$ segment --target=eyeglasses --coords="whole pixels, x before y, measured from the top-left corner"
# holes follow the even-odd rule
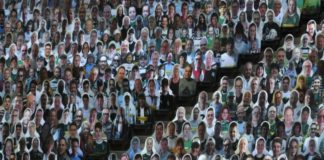
[[[200,46],[206,46],[208,44],[200,44]]]

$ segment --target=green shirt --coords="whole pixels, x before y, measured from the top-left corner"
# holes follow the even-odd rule
[[[296,12],[295,14],[286,16],[284,16],[283,21],[283,27],[294,27],[299,25],[299,19],[300,19],[298,14]]]

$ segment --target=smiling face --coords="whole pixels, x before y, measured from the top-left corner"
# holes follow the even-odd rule
[[[224,120],[228,119],[228,114],[229,116],[228,109],[223,109],[223,112],[221,114],[223,120]]]
[[[175,134],[175,124],[174,123],[170,123],[168,127],[168,131],[170,136],[174,136]]]
[[[247,145],[247,141],[243,139],[240,141],[239,148],[239,149],[241,153],[245,152],[246,147]]]
[[[187,136],[190,134],[191,129],[190,124],[185,124],[183,129],[183,133],[186,137]]]
[[[214,111],[213,110],[209,110],[207,113],[207,121],[209,125],[211,125],[215,117],[214,115]]]
[[[152,140],[151,138],[147,140],[147,144],[146,147],[147,151],[152,151],[153,145],[153,138]]]
[[[290,13],[294,13],[296,10],[296,4],[295,0],[289,0],[288,5],[288,12]]]

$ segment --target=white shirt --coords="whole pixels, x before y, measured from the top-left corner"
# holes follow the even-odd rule
[[[276,16],[274,16],[274,22],[275,22],[280,26],[281,26],[283,18],[283,14],[282,9],[279,14]]]
[[[235,67],[236,66],[236,62],[235,57],[228,54],[229,53],[224,53],[223,55],[222,53],[220,60],[221,64],[221,68],[231,67]]]
[[[144,108],[140,108],[140,117],[144,117],[145,116],[144,113]],[[142,125],[143,123],[144,125],[144,121],[140,121]]]

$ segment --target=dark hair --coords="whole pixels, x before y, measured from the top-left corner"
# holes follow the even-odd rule
[[[137,153],[136,155],[135,153],[134,159],[136,159],[141,158],[142,160],[142,158],[141,154]]]
[[[161,82],[161,86],[163,87],[168,85],[169,82],[167,78],[163,78]]]
[[[272,142],[272,146],[273,148],[275,143],[280,143],[278,144],[282,145],[282,141],[280,137],[275,137]]]
[[[101,130],[102,129],[102,125],[101,122],[97,122],[95,125],[95,129],[98,128]]]
[[[71,146],[74,142],[79,143],[79,140],[76,138],[71,138]]]
[[[171,153],[171,154],[168,155],[167,159],[170,160],[168,159],[175,160],[176,160],[176,156],[175,155]]]
[[[191,147],[191,149],[199,148],[200,146],[201,145],[197,142],[192,142]]]
[[[77,127],[77,124],[74,122],[73,122],[69,124],[69,128],[71,128],[73,126]]]

